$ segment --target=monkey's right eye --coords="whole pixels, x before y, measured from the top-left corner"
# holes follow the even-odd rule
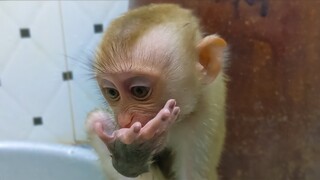
[[[119,99],[119,95],[120,95],[118,91],[119,90],[117,90],[113,88],[107,88],[106,91],[107,94],[110,99],[114,100],[118,100]]]
[[[131,88],[131,92],[134,97],[138,100],[143,100],[147,98],[150,94],[150,92],[151,92],[149,87],[141,86],[135,86]]]

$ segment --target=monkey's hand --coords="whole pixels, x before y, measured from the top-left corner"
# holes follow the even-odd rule
[[[176,106],[176,100],[170,99],[154,118],[149,121],[143,128],[140,122],[135,123],[129,128],[124,128],[114,131],[110,136],[110,126],[114,126],[106,121],[110,121],[111,116],[106,113],[98,115],[96,113],[96,121],[91,121],[91,127],[93,130],[107,146],[112,155],[112,162],[115,169],[124,176],[131,177],[135,177],[147,171],[154,155],[159,152],[164,148],[164,142],[167,134],[166,132],[177,118],[180,111],[180,108]]]
[[[176,101],[172,99],[168,100],[164,107],[159,112],[156,116],[152,119],[143,127],[141,127],[141,123],[139,122],[134,123],[130,128],[122,128],[115,132],[115,136],[117,140],[118,139],[123,143],[128,145],[134,143],[141,143],[147,141],[152,140],[167,131],[176,119],[180,111],[180,108],[176,106]]]
[[[151,119],[143,128],[140,122],[136,122],[129,128],[123,128],[116,130],[111,134],[112,129],[116,127],[112,122],[112,118],[110,114],[103,112],[97,111],[89,115],[89,119],[95,119],[90,122],[90,129],[92,129],[104,142],[108,147],[113,144],[116,139],[127,145],[134,143],[141,143],[152,139],[156,136],[162,134],[168,130],[168,129],[173,123],[177,118],[180,111],[180,108],[176,106],[176,101],[171,98],[153,119]]]

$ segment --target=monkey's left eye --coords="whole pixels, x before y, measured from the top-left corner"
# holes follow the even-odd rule
[[[118,100],[119,99],[119,95],[120,95],[118,91],[116,89],[112,88],[107,88],[107,95],[113,100]]]
[[[132,90],[130,90],[132,95],[138,100],[143,100],[147,98],[150,94],[151,90],[150,92],[150,87],[142,86],[135,86],[130,89]]]

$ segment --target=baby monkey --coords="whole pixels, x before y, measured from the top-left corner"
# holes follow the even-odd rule
[[[142,7],[128,12],[112,22],[106,32],[96,54],[96,58],[93,66],[97,81],[104,97],[107,101],[112,111],[97,110],[89,113],[86,125],[90,144],[94,147],[98,154],[109,179],[125,179],[125,177],[135,177],[148,180],[153,179],[193,180],[202,179],[214,180],[218,179],[217,168],[224,141],[225,131],[225,86],[223,69],[225,62],[226,41],[216,35],[202,36],[198,20],[191,12],[176,5],[168,4],[161,4]]]

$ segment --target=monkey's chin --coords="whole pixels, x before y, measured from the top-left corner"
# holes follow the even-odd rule
[[[140,167],[136,167],[136,168],[128,169],[128,170],[119,169],[115,168],[120,174],[126,177],[133,178],[135,178],[144,173],[148,172],[148,170]],[[138,168],[141,168],[139,169],[135,169]]]
[[[113,166],[116,170],[117,172],[126,177],[133,178],[138,177],[140,175],[149,171],[149,165],[148,165],[144,163],[139,163],[135,162],[133,163],[123,162],[119,162],[113,161]]]

